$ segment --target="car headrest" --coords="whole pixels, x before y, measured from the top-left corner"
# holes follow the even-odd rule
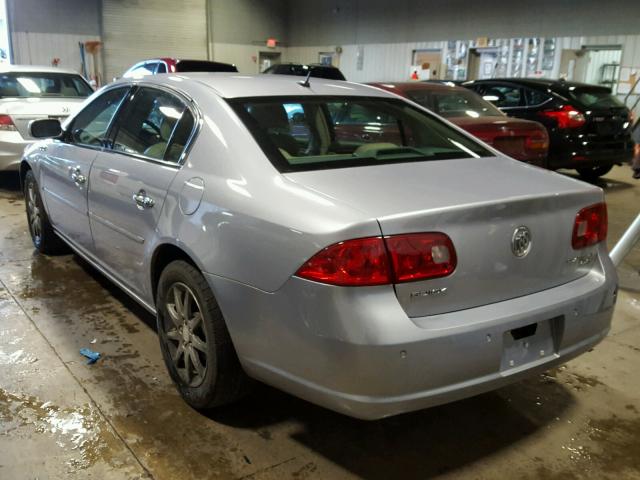
[[[283,106],[279,104],[252,104],[248,109],[249,112],[262,127],[266,129],[274,129],[288,128],[289,126],[288,118],[285,110]]]

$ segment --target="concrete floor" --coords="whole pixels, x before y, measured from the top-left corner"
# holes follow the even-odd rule
[[[585,478],[640,479],[640,279],[632,267],[640,268],[640,247],[632,253],[620,270],[622,287],[610,336],[596,349],[562,367],[501,390],[440,407],[375,422],[363,422],[344,417],[264,386],[238,405],[204,415],[189,409],[176,394],[162,363],[152,318],[77,256],[44,257],[34,253],[26,228],[24,209],[15,175],[0,176],[0,478],[196,479],[213,478],[294,479],[331,478],[497,478],[566,479]],[[640,182],[631,180],[629,168],[616,168],[601,185],[606,189],[610,219],[610,245],[640,210]],[[78,350],[87,346],[104,354],[96,365],[86,365]]]

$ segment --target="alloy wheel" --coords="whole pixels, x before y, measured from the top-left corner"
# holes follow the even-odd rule
[[[42,222],[41,213],[37,203],[37,194],[35,188],[35,184],[32,182],[27,185],[27,208],[29,225],[34,244],[38,245],[40,243],[42,232]]]
[[[176,282],[168,289],[165,302],[167,317],[163,323],[165,341],[167,345],[171,359],[178,373],[184,384],[190,387],[197,387],[204,381],[208,364],[208,349],[206,332],[204,328],[202,311],[194,294],[188,286],[181,282]]]

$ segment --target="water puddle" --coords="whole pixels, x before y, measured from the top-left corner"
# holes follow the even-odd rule
[[[0,435],[10,435],[14,437],[26,437],[38,443],[37,435],[42,435],[45,439],[53,440],[67,458],[66,463],[70,470],[86,469],[94,464],[97,460],[104,459],[108,444],[103,437],[102,419],[96,410],[88,406],[73,409],[69,408],[61,408],[49,402],[43,402],[33,397],[11,393],[0,388]],[[11,446],[4,453],[11,456]]]

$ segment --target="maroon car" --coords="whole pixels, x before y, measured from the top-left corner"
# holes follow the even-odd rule
[[[512,158],[540,166],[545,166],[549,145],[549,139],[545,127],[536,122],[508,117],[489,102],[465,88],[443,84],[412,82],[404,83],[371,83],[370,85],[395,93],[411,100],[447,119]]]

